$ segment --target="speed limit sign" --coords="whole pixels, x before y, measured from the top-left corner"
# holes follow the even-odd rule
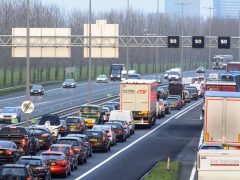
[[[168,36],[168,48],[179,48],[179,36]]]
[[[193,36],[192,39],[192,48],[204,48],[204,36]]]
[[[26,114],[28,114],[32,113],[34,109],[34,105],[33,102],[29,101],[24,101],[21,106],[22,111]]]
[[[230,49],[230,37],[218,37],[218,48],[221,49]]]

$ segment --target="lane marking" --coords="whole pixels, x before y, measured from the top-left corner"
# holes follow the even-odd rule
[[[179,112],[173,116],[169,118],[164,122],[150,131],[146,134],[133,142],[127,146],[111,156],[105,160],[88,171],[77,178],[74,180],[79,180],[85,177],[97,169],[105,164],[111,160],[115,157],[117,156],[131,147],[143,139],[159,129],[161,127],[166,124],[180,114],[185,111],[199,103],[199,101],[195,103],[183,110]]]
[[[196,172],[196,161],[195,159],[194,165],[192,169],[191,174],[189,180],[194,180],[194,179]],[[200,146],[203,142],[203,132],[202,130],[201,135],[199,140],[198,149]]]
[[[181,114],[174,119],[177,119],[179,118],[191,110],[203,103],[203,100],[198,101],[199,103],[189,109]]]

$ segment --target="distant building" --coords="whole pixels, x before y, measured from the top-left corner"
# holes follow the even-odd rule
[[[218,17],[224,17],[237,18],[239,17],[240,5],[240,0],[215,0],[213,1],[214,11],[214,15]]]
[[[200,16],[200,0],[165,0],[165,13],[170,14],[180,14],[182,12],[181,5],[175,4],[178,3],[185,3],[189,5],[184,6],[184,15],[189,16]]]

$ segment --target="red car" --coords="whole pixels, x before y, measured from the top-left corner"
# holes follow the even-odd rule
[[[55,151],[46,151],[41,154],[41,155],[43,159],[49,166],[51,174],[62,175],[65,177],[63,178],[67,178],[67,176],[71,174],[71,166],[70,162],[63,152]]]

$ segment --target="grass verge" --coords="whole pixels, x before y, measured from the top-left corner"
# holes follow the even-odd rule
[[[180,168],[180,163],[178,162],[171,162],[170,164],[170,168],[169,172],[166,168],[167,166],[167,162],[159,162],[159,164],[147,175],[142,179],[145,180],[177,180]]]

